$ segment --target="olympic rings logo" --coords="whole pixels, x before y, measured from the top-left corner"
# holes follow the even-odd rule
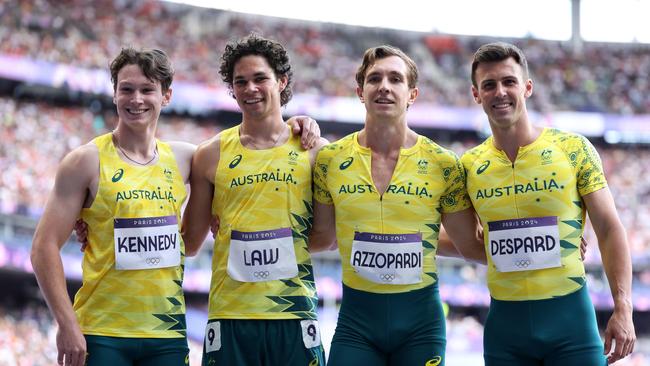
[[[392,282],[395,278],[396,277],[395,274],[385,273],[379,275],[380,279],[385,282]]]
[[[516,260],[514,263],[517,267],[522,268],[526,268],[531,265],[531,260],[527,259],[523,260]]]
[[[145,259],[145,263],[152,266],[154,265],[158,265],[161,261],[161,258],[159,257],[149,257]]]
[[[266,279],[268,276],[269,278],[270,272],[268,271],[256,271],[252,273],[255,278],[262,279]]]

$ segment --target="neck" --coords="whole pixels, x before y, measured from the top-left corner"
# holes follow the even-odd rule
[[[528,120],[505,128],[499,128],[492,124],[491,124],[494,142],[496,148],[504,151],[510,160],[514,162],[517,156],[519,148],[533,143],[540,135],[543,129],[539,127],[534,127]]]
[[[128,153],[132,153],[131,157],[139,157],[144,160],[151,157],[156,147],[155,134],[155,126],[141,130],[134,130],[127,127],[122,124],[118,124],[117,128],[113,132],[113,137],[116,145],[122,150]]]
[[[417,140],[417,134],[408,128],[406,121],[395,121],[393,124],[388,121],[377,121],[367,118],[364,129],[359,132],[359,143],[363,146],[369,147],[374,153],[389,153],[413,146]]]
[[[287,126],[280,116],[279,118],[253,121],[255,120],[244,120],[240,126],[240,141],[244,146],[259,149],[263,149],[275,147],[279,144],[284,143],[284,138],[287,133]]]

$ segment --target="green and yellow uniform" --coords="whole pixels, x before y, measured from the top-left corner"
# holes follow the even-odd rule
[[[396,364],[423,364],[431,360],[438,360],[443,366],[445,341],[444,322],[437,289],[436,254],[442,213],[456,212],[470,207],[464,184],[464,174],[458,158],[450,151],[442,148],[427,138],[420,136],[413,147],[401,149],[392,178],[385,192],[378,193],[372,180],[371,165],[371,150],[358,144],[358,133],[354,133],[323,148],[318,155],[315,170],[315,199],[322,203],[335,205],[336,233],[342,265],[344,289],[342,306],[330,356],[330,363],[334,365],[352,364],[363,359],[384,363],[390,360]]]
[[[300,137],[293,136],[283,145],[264,150],[251,150],[241,145],[238,126],[225,130],[220,135],[220,159],[216,170],[212,213],[220,218],[220,227],[215,240],[209,307],[209,322],[206,334],[204,365],[211,360],[223,363],[252,365],[294,359],[298,365],[301,359],[323,363],[323,354],[316,318],[317,299],[311,261],[307,246],[307,240],[312,221],[312,175],[308,152],[300,147]],[[296,340],[304,343],[304,350],[297,349]],[[262,352],[257,347],[266,347],[270,350]],[[268,329],[275,326],[279,335]],[[251,327],[257,327],[258,331],[251,331]],[[278,347],[267,347],[275,343]]]
[[[88,246],[85,250],[82,264],[83,283],[75,297],[74,306],[82,332],[87,336],[97,337],[179,339],[184,345],[187,355],[186,335],[185,306],[182,288],[183,274],[184,246],[179,230],[181,206],[186,197],[184,183],[171,149],[168,144],[156,140],[160,160],[152,166],[133,166],[121,160],[117,153],[110,134],[105,134],[94,140],[99,152],[99,180],[97,194],[91,206],[83,209],[81,217],[89,225]],[[89,347],[91,365],[94,349]]]
[[[590,337],[578,337],[591,354],[602,353],[602,347],[595,325],[592,307],[585,287],[585,270],[580,255],[580,241],[584,229],[586,210],[582,197],[605,187],[606,183],[599,157],[592,145],[583,136],[546,128],[531,145],[520,147],[515,162],[511,162],[503,151],[496,148],[492,137],[464,154],[461,159],[467,175],[467,190],[483,225],[488,266],[488,286],[493,299],[490,314],[515,315],[515,311],[510,306],[508,311],[499,311],[499,304],[520,302],[523,311],[533,301],[555,299],[574,294],[576,307],[564,310],[574,314],[574,321],[590,323]],[[508,340],[493,341],[489,325],[496,322],[489,320],[486,329],[486,362],[491,356],[491,345]],[[513,328],[523,323],[499,318],[500,324],[509,324]],[[495,350],[495,359],[487,364],[501,365],[497,359],[505,357]],[[563,322],[558,330],[566,335],[567,324]],[[585,334],[583,325],[575,331]],[[553,301],[544,303],[551,309]],[[533,318],[542,314],[530,313]]]

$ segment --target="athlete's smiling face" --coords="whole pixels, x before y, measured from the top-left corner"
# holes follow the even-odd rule
[[[280,95],[286,86],[288,81],[286,76],[277,77],[265,58],[258,55],[251,55],[243,57],[235,63],[233,74],[233,93],[241,110],[245,117],[256,118],[267,116],[280,111],[281,105],[281,99]]]
[[[118,115],[121,121],[133,125],[140,125],[145,126],[154,123],[158,120],[162,107],[167,105],[171,98],[172,92],[171,88],[163,93],[160,81],[156,80],[151,80],[146,77],[138,65],[134,64],[127,64],[117,73],[117,83],[113,101],[116,105]]]
[[[404,115],[407,109],[415,100],[418,94],[418,88],[410,88],[408,84],[408,68],[405,62],[399,56],[390,56],[376,60],[374,64],[368,68],[364,79],[363,88],[357,87],[357,94],[361,101],[365,104],[367,112],[375,117],[385,117],[398,118]]]
[[[472,86],[472,93],[477,103],[481,104],[491,124],[496,128],[507,129],[524,119],[527,112],[525,102],[527,98],[531,96],[533,89],[532,79],[524,78],[523,68],[511,57],[506,60],[479,64],[475,73],[477,87]]]

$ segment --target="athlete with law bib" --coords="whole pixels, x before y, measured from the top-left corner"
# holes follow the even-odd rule
[[[194,145],[178,142],[165,143],[154,138],[161,109],[171,101],[173,71],[167,55],[159,50],[138,50],[125,47],[112,62],[110,68],[119,123],[113,132],[98,137],[68,154],[59,166],[54,186],[34,236],[32,252],[32,261],[36,277],[59,327],[56,340],[59,364],[76,366],[119,365],[187,365],[189,351],[186,338],[185,303],[182,291],[184,247],[179,228],[181,206],[186,197],[185,183],[189,181],[190,161],[195,149]],[[72,305],[67,292],[60,252],[80,214],[88,226],[88,246],[84,253],[82,268],[82,285]]]
[[[220,72],[242,111],[242,123],[221,133],[199,146],[192,165],[191,196],[183,221],[183,231],[189,254],[198,250],[210,226],[212,215],[219,218],[219,227],[214,241],[213,268],[209,301],[209,319],[205,332],[203,365],[277,365],[313,366],[325,364],[316,314],[317,302],[312,266],[307,245],[307,238],[312,222],[312,166],[317,150],[327,141],[319,140],[311,150],[302,149],[300,138],[292,136],[289,128],[282,118],[281,109],[291,98],[292,71],[286,51],[279,43],[254,35],[228,44],[222,57]]]
[[[447,246],[439,248],[438,243],[441,221],[454,243],[462,243],[473,251],[463,253],[465,257],[484,262],[476,220],[466,193],[464,172],[456,155],[408,128],[406,118],[407,110],[417,97],[417,68],[414,62],[399,49],[389,46],[380,46],[367,50],[356,76],[357,94],[367,111],[364,129],[324,147],[318,154],[314,175],[314,226],[310,239],[310,249],[315,251],[330,247],[335,235],[342,263],[343,279],[343,296],[338,321],[327,365],[445,365],[445,320],[439,295],[435,255],[439,254],[459,256],[457,250],[447,241]],[[335,226],[336,234],[330,229]]]
[[[493,135],[480,145],[466,152],[461,159],[467,175],[467,187],[472,203],[482,222],[488,263],[488,285],[492,298],[484,336],[484,358],[487,366],[580,365],[602,365],[619,360],[632,352],[635,342],[631,298],[631,261],[624,228],[618,218],[613,200],[605,179],[598,153],[585,137],[555,129],[534,127],[529,120],[525,103],[534,89],[524,54],[514,46],[504,42],[482,45],[474,55],[472,67],[472,92],[476,102],[482,106],[488,118]],[[598,239],[603,262],[614,300],[614,311],[605,331],[604,348],[598,333],[594,309],[587,290],[585,272],[579,249],[587,212],[591,220]]]

